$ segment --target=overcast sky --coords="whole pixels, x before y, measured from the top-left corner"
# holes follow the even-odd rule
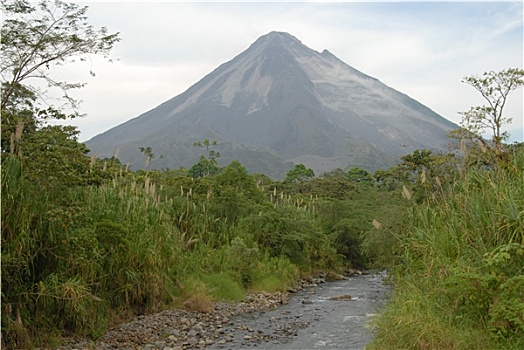
[[[328,50],[349,65],[412,97],[453,122],[460,122],[459,111],[467,111],[472,106],[485,104],[481,95],[470,86],[461,82],[462,77],[514,67],[523,68],[523,2],[517,2],[340,2],[336,3],[314,2],[250,2],[208,3],[166,1],[162,2],[96,1],[84,2],[74,1],[89,6],[87,16],[95,27],[106,26],[110,32],[120,32],[121,39],[112,52],[113,64],[98,59],[75,66],[64,67],[61,73],[71,81],[87,82],[87,86],[73,95],[82,100],[81,111],[86,117],[74,123],[81,130],[80,141],[86,141],[92,137],[154,108],[165,101],[182,93],[221,64],[234,58],[259,37],[273,31],[288,32],[316,51]],[[520,88],[512,94],[505,110],[514,120],[508,129],[512,141],[523,141],[523,92]],[[95,78],[88,76],[91,68],[96,74]]]

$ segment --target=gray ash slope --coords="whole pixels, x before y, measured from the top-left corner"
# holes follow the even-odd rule
[[[446,134],[457,126],[410,97],[397,91],[349,66],[326,50],[320,53],[307,47],[289,33],[272,32],[259,38],[246,50],[228,62],[221,65],[183,93],[141,115],[92,138],[86,144],[92,153],[100,157],[110,157],[119,149],[119,158],[124,163],[130,163],[134,170],[144,166],[144,157],[138,148],[150,146],[157,156],[150,166],[157,169],[189,167],[197,162],[202,150],[192,146],[194,142],[206,139],[217,140],[218,144],[215,149],[221,153],[220,164],[224,165],[237,158],[249,171],[262,173],[274,178],[281,178],[296,164],[301,163],[313,169],[317,175],[337,168],[362,167],[369,170],[388,167],[396,163],[399,157],[416,149],[443,149],[447,141]]]

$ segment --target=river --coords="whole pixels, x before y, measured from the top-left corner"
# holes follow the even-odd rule
[[[236,350],[249,348],[258,349],[288,350],[331,349],[357,350],[364,349],[366,344],[372,339],[372,333],[368,326],[370,318],[387,301],[389,293],[389,287],[383,283],[384,273],[369,274],[353,276],[346,280],[320,284],[316,287],[306,289],[290,296],[289,303],[271,311],[254,313],[234,318],[225,332],[230,334],[233,340],[224,344],[215,344],[209,349],[227,349]],[[330,300],[331,297],[350,294],[352,300]]]

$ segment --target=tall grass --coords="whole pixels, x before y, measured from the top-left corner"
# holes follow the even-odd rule
[[[38,191],[34,183],[25,177],[23,168],[15,157],[6,157],[2,164],[2,340],[11,348],[28,348],[45,345],[66,334],[84,334],[95,338],[103,334],[111,323],[134,314],[141,314],[176,305],[198,310],[208,310],[210,300],[238,300],[242,292],[251,289],[285,290],[297,281],[301,270],[325,265],[324,261],[332,252],[329,236],[322,233],[311,214],[295,201],[274,205],[238,165],[216,177],[194,180],[183,177],[153,180],[155,174],[118,172],[109,181],[100,181],[98,186],[72,186],[54,191]]]
[[[411,228],[399,239],[402,247],[401,262],[395,273],[395,293],[392,301],[375,321],[377,336],[370,349],[393,348],[414,349],[518,349],[524,345],[524,151],[513,154],[512,161],[505,166],[488,169],[471,169],[444,191],[444,196],[428,196],[426,203],[413,206],[409,212],[408,222]]]

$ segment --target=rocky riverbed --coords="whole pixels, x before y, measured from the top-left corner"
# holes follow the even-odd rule
[[[323,322],[327,309],[322,306],[317,296],[329,283],[324,284],[325,280],[339,279],[343,277],[322,275],[317,278],[307,281],[302,279],[296,288],[285,293],[260,293],[248,294],[242,302],[234,303],[214,303],[212,312],[204,313],[176,309],[145,316],[137,316],[132,320],[113,329],[95,342],[87,340],[79,341],[70,340],[55,350],[88,349],[99,349],[103,350],[116,349],[184,350],[189,349],[241,349],[252,347],[279,349],[287,344],[287,350],[291,341],[313,324]],[[331,304],[350,302],[347,294],[339,296],[330,295],[329,297],[340,297],[342,301],[332,301]],[[309,311],[300,308],[308,305]],[[335,292],[337,287],[333,284]]]

